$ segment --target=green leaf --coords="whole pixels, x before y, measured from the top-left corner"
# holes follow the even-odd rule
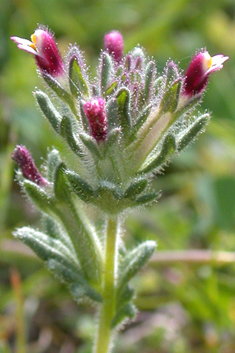
[[[161,112],[161,114],[163,114],[167,112],[171,112],[171,113],[175,112],[176,109],[178,104],[180,91],[181,89],[182,82],[182,78],[178,78],[170,87],[165,93],[163,96],[160,106]]]
[[[42,76],[45,81],[48,85],[56,94],[62,101],[69,105],[70,108],[72,112],[76,115],[77,115],[77,113],[74,104],[73,97],[65,90],[64,89],[58,81],[48,74],[44,73],[43,72]]]
[[[84,212],[81,207],[77,208],[76,209],[72,202],[68,205],[69,204],[63,204],[57,214],[59,218],[66,230],[70,238],[80,263],[82,269],[85,276],[89,282],[99,284],[101,275],[102,267],[102,255],[100,241],[98,237],[94,228]]]
[[[65,231],[59,224],[59,223],[49,216],[48,215],[44,215],[43,220],[44,230],[45,234],[46,234],[52,239],[58,240],[63,244],[70,250],[68,251],[74,252],[74,249],[71,241],[68,235]]]
[[[111,57],[108,53],[104,52],[102,53],[101,62],[101,91],[104,95],[106,91],[106,90],[109,86],[111,82],[111,80],[113,76],[114,71],[112,58]]]
[[[90,287],[81,270],[78,263],[75,258],[75,252],[65,246],[60,240],[51,238],[52,237],[28,227],[24,227],[17,230],[14,234],[17,238],[21,240],[33,250],[41,259],[45,261],[49,270],[58,278],[63,282],[70,284],[70,290],[75,299],[78,300],[78,291],[80,294],[80,299],[84,299],[85,296],[92,300],[101,302],[102,298],[100,294]]]
[[[170,134],[165,137],[165,138],[161,147],[161,149],[158,155],[154,158],[148,159],[140,169],[139,173],[147,173],[152,171],[159,167],[165,163],[166,163],[170,156],[176,152],[176,146],[175,137]]]
[[[54,180],[54,176],[55,170],[59,163],[61,163],[61,159],[60,158],[59,153],[56,149],[52,149],[48,154],[47,163],[47,178],[49,182],[53,182]]]
[[[118,120],[119,126],[123,129],[121,130],[125,133],[129,132],[129,130],[131,126],[131,122],[130,103],[130,93],[128,89],[126,88],[121,88],[117,93],[116,97],[117,99],[118,116]]]
[[[52,218],[56,218],[63,225],[69,236],[75,250],[85,276],[90,281],[96,283],[100,283],[102,258],[100,242],[95,230],[81,209],[76,210],[72,202],[68,203],[64,203],[62,202],[55,204],[55,199],[51,197],[41,188],[37,185],[25,179],[24,184],[25,190],[34,203],[44,212],[51,216]],[[67,198],[67,192],[64,188],[64,178],[63,165],[60,165],[56,174],[59,180],[57,181],[58,185],[55,187],[57,195],[62,198],[65,193]],[[68,195],[69,199],[72,196]]]
[[[23,182],[23,186],[27,194],[35,205],[42,211],[48,214],[53,216],[54,213],[56,209],[55,204],[55,200],[50,195],[49,196],[45,190],[36,184],[28,180],[24,180]]]
[[[113,94],[118,85],[118,81],[113,81],[115,82],[112,82],[106,90],[104,94],[105,96],[106,97],[107,97]]]
[[[145,78],[144,95],[143,94],[144,102],[147,103],[148,103],[152,95],[153,89],[153,84],[155,79],[156,73],[155,63],[154,61],[150,61],[147,66],[146,69]]]
[[[138,132],[149,116],[150,113],[152,108],[152,105],[148,105],[140,114],[138,118],[133,126],[130,131],[130,135],[128,138],[128,143],[132,143],[136,138],[136,136]]]
[[[81,299],[86,299],[83,297],[87,297],[92,300],[98,302],[102,301],[101,295],[91,287],[85,278],[80,268],[78,263],[75,259],[75,253],[68,249],[58,240],[54,239],[43,233],[28,227],[24,227],[15,231],[14,236],[21,240],[33,250],[41,259],[45,261],[49,270],[58,278],[62,281],[70,285],[70,290],[73,296],[76,300]]]
[[[47,266],[50,271],[63,282],[68,284],[72,284],[76,282],[86,281],[83,274],[81,270],[78,266],[76,268],[74,265],[66,266],[61,261],[60,263],[57,259],[51,258],[47,260]]]
[[[97,189],[97,194],[103,197],[101,198],[105,200],[109,202],[110,202],[110,198],[113,198],[117,200],[120,200],[123,196],[122,190],[115,184],[111,182],[103,180],[104,181],[101,181],[99,186]]]
[[[92,200],[93,204],[97,206],[97,208],[103,211],[107,214],[112,215],[116,215],[121,212],[129,206],[132,201],[124,199],[123,196],[123,192],[119,185],[105,180],[101,180],[98,187],[95,189],[96,197]]]
[[[49,98],[45,93],[40,90],[37,90],[34,94],[36,99],[38,103],[40,108],[45,116],[48,120],[53,128],[57,133],[60,133],[60,123],[62,118],[58,111],[57,111]]]
[[[115,98],[111,98],[107,103],[106,108],[108,123],[108,130],[111,131],[113,129],[118,127],[118,108],[117,99]]]
[[[42,260],[47,261],[53,259],[60,263],[61,263],[68,267],[73,266],[77,267],[79,265],[76,261],[76,256],[74,251],[71,252],[71,249],[68,249],[60,240],[51,238],[50,236],[39,231],[37,231],[29,227],[25,227],[18,229],[14,232],[14,236],[22,241],[34,251]]]
[[[182,116],[184,114],[191,111],[201,102],[202,98],[202,94],[200,93],[193,96],[185,102],[184,103],[179,109],[174,112],[174,117],[175,120]]]
[[[92,97],[99,97],[101,95],[100,90],[98,86],[99,85],[94,84],[92,87]]]
[[[154,92],[156,93],[154,93],[156,97],[157,97],[162,88],[163,81],[163,77],[161,76],[157,78],[154,83]]]
[[[116,305],[117,311],[123,306],[129,302],[131,301],[134,296],[135,292],[133,288],[132,289],[129,285],[125,285],[122,290],[119,294],[117,298],[117,303]]]
[[[168,88],[168,86],[179,78],[179,75],[177,65],[172,61],[167,64],[166,73],[166,81],[165,86],[167,90]]]
[[[127,198],[134,198],[138,195],[143,191],[144,191],[148,183],[148,180],[143,178],[140,178],[132,183],[126,190],[124,194],[124,197]]]
[[[77,139],[75,138],[71,121],[68,116],[63,116],[60,126],[60,131],[61,135],[65,138],[68,144],[74,153],[80,157],[84,157],[82,156],[84,155],[80,147]]]
[[[66,166],[62,161],[57,167],[55,171],[54,178],[54,193],[57,199],[61,201],[69,204],[71,199],[71,189],[68,182],[66,175]]]
[[[188,129],[181,134],[179,140],[177,141],[178,149],[179,153],[181,151],[191,143],[197,136],[199,134],[203,131],[205,127],[208,123],[210,119],[210,115],[209,114],[205,114],[200,117],[192,124],[191,124]]]
[[[61,263],[53,259],[51,259],[47,262],[47,266],[51,272],[63,282],[70,285],[69,289],[72,295],[76,301],[83,300],[87,298],[94,301],[98,302],[102,302],[102,296],[96,291],[92,288],[84,277],[80,269],[72,266],[68,267]]]
[[[88,284],[86,287],[85,283],[75,283],[70,287],[70,291],[75,300],[79,302],[79,301],[84,300],[84,296],[88,298],[93,301],[98,302],[102,302],[102,296],[90,286]]]
[[[138,247],[129,252],[123,260],[120,266],[118,278],[117,291],[118,295],[121,292],[124,287],[138,272],[146,263],[152,255],[154,252],[156,248],[156,243],[153,241],[146,241],[138,246]]]
[[[67,170],[66,173],[67,178],[71,186],[73,192],[81,199],[85,202],[90,202],[91,200],[95,195],[95,193],[91,186],[76,173],[72,171]]]
[[[69,81],[71,93],[76,97],[83,96],[89,97],[89,90],[87,81],[86,81],[84,73],[82,67],[85,63],[80,63],[78,62],[78,58],[75,56],[73,56],[70,61],[69,64],[69,76],[70,80]]]
[[[125,57],[124,68],[125,73],[126,71],[129,72],[131,68],[132,56],[129,54]],[[120,74],[122,74],[123,70],[122,70]]]
[[[88,120],[84,111],[84,104],[86,103],[85,101],[81,99],[80,102],[80,110],[83,126],[85,132],[89,132],[90,128],[89,130],[89,124]]]
[[[108,152],[109,152],[111,148],[116,147],[117,147],[116,144],[120,135],[120,128],[115,128],[110,131],[107,138],[105,142],[104,156],[106,156]]]
[[[147,194],[139,197],[135,199],[135,201],[132,207],[136,206],[145,205],[146,205],[152,202],[157,200],[160,197],[161,193],[159,192],[155,192],[153,193]]]
[[[92,137],[85,133],[80,133],[79,136],[81,140],[85,146],[91,153],[91,154],[95,156],[99,159],[101,160],[103,159],[103,155],[102,155],[98,145],[94,139]]]
[[[137,309],[136,311],[136,307],[133,304],[129,303],[119,309],[119,310],[113,319],[111,323],[111,328],[114,328],[119,325],[126,319],[134,319],[136,315]]]

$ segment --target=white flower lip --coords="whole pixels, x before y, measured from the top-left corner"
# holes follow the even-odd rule
[[[208,74],[215,71],[218,71],[223,68],[223,63],[227,61],[229,58],[229,56],[224,56],[223,54],[219,54],[212,57],[212,62],[210,67],[207,71],[206,74]]]
[[[11,39],[16,43],[17,43],[18,48],[30,53],[34,55],[39,55],[37,51],[32,47],[33,43],[30,41],[26,39],[15,36],[12,36]]]

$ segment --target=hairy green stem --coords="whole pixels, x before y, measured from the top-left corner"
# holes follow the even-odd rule
[[[105,252],[105,259],[103,281],[102,289],[103,295],[103,303],[99,315],[99,321],[97,331],[96,344],[95,348],[94,353],[106,353],[110,352],[112,341],[112,334],[111,323],[115,314],[116,298],[116,279],[115,277],[117,257],[117,244],[118,222],[117,218],[109,218],[107,225],[106,245]]]

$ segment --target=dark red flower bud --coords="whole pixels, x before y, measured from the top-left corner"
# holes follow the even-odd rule
[[[124,44],[122,35],[117,31],[112,31],[108,33],[107,33],[104,38],[104,44],[105,50],[107,50],[109,54],[113,56],[114,60],[118,63],[122,60],[123,56],[123,54]]]
[[[94,137],[97,142],[103,141],[106,139],[108,130],[107,121],[107,117],[105,107],[105,100],[102,98],[92,98],[92,99],[84,104],[84,111],[89,123],[91,135]]]
[[[211,57],[207,51],[204,51],[197,54],[192,60],[188,68],[185,73],[184,87],[183,94],[190,97],[193,95],[200,93],[205,89],[208,83],[209,77],[210,74],[219,70],[223,67],[223,63],[230,58],[221,54]]]
[[[23,175],[26,179],[30,180],[41,186],[44,186],[48,184],[48,183],[42,176],[35,165],[32,157],[28,150],[27,150],[25,146],[17,145],[15,149],[12,154],[12,159],[17,163],[21,170]]]

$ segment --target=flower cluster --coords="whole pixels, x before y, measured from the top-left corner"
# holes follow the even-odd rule
[[[154,148],[159,139],[175,121],[175,115],[179,120],[179,112],[183,114],[191,104],[200,100],[201,96],[207,85],[209,77],[212,73],[221,69],[228,57],[222,55],[210,56],[208,52],[204,50],[196,54],[182,78],[178,73],[178,67],[172,62],[168,63],[165,77],[157,77],[155,63],[148,60],[141,48],[136,48],[124,57],[123,52],[124,45],[121,34],[117,31],[113,31],[105,35],[104,40],[105,51],[101,56],[101,62],[97,84],[92,86],[88,81],[84,61],[78,47],[72,47],[68,55],[69,63],[65,65],[60,55],[53,36],[43,27],[36,30],[31,37],[31,41],[13,36],[12,38],[18,45],[18,47],[34,55],[37,64],[44,78],[52,89],[56,91],[59,97],[69,105],[77,119],[81,120],[83,114],[87,120],[90,134],[98,143],[107,140],[114,126],[126,136],[124,145],[128,145],[135,136],[134,146],[140,144],[142,152],[146,144],[150,145],[148,150],[141,154],[149,154]],[[57,79],[67,74],[71,92],[63,92],[63,87],[59,86]],[[106,111],[116,104],[108,118]],[[171,111],[171,117],[164,115],[167,111]],[[155,135],[150,131],[155,131],[154,124],[157,131]],[[66,73],[67,65],[70,71]],[[80,105],[80,111],[75,108]],[[79,101],[75,102],[73,96]],[[139,165],[145,161],[141,160]],[[120,140],[124,137],[120,135]],[[147,141],[144,145],[143,140]]]
[[[211,57],[205,49],[194,56],[184,75],[180,75],[177,65],[172,61],[167,64],[164,76],[158,76],[154,61],[149,60],[142,48],[136,47],[124,57],[123,51],[124,45],[122,35],[117,31],[108,32],[104,38],[104,51],[101,55],[97,78],[94,82],[90,82],[83,56],[78,47],[72,45],[67,56],[67,61],[62,59],[52,34],[44,28],[38,28],[31,37],[31,41],[12,36],[19,48],[33,54],[42,76],[48,85],[69,108],[67,115],[63,116],[53,105],[49,97],[42,91],[36,90],[35,95],[40,108],[57,133],[67,140],[68,145],[79,158],[81,167],[79,177],[90,192],[89,198],[84,190],[71,180],[70,170],[66,169],[67,177],[75,194],[84,200],[97,206],[106,213],[117,213],[129,207],[135,207],[144,201],[151,202],[159,194],[154,192],[144,194],[144,190],[149,190],[151,172],[160,170],[173,154],[185,148],[202,130],[209,119],[208,113],[198,117],[192,115],[193,109],[200,101],[211,74],[221,69],[228,57],[221,55]],[[25,167],[15,158],[25,177],[30,179],[25,172]],[[135,193],[128,197],[130,190],[134,189]],[[144,184],[144,188],[138,186]]]

